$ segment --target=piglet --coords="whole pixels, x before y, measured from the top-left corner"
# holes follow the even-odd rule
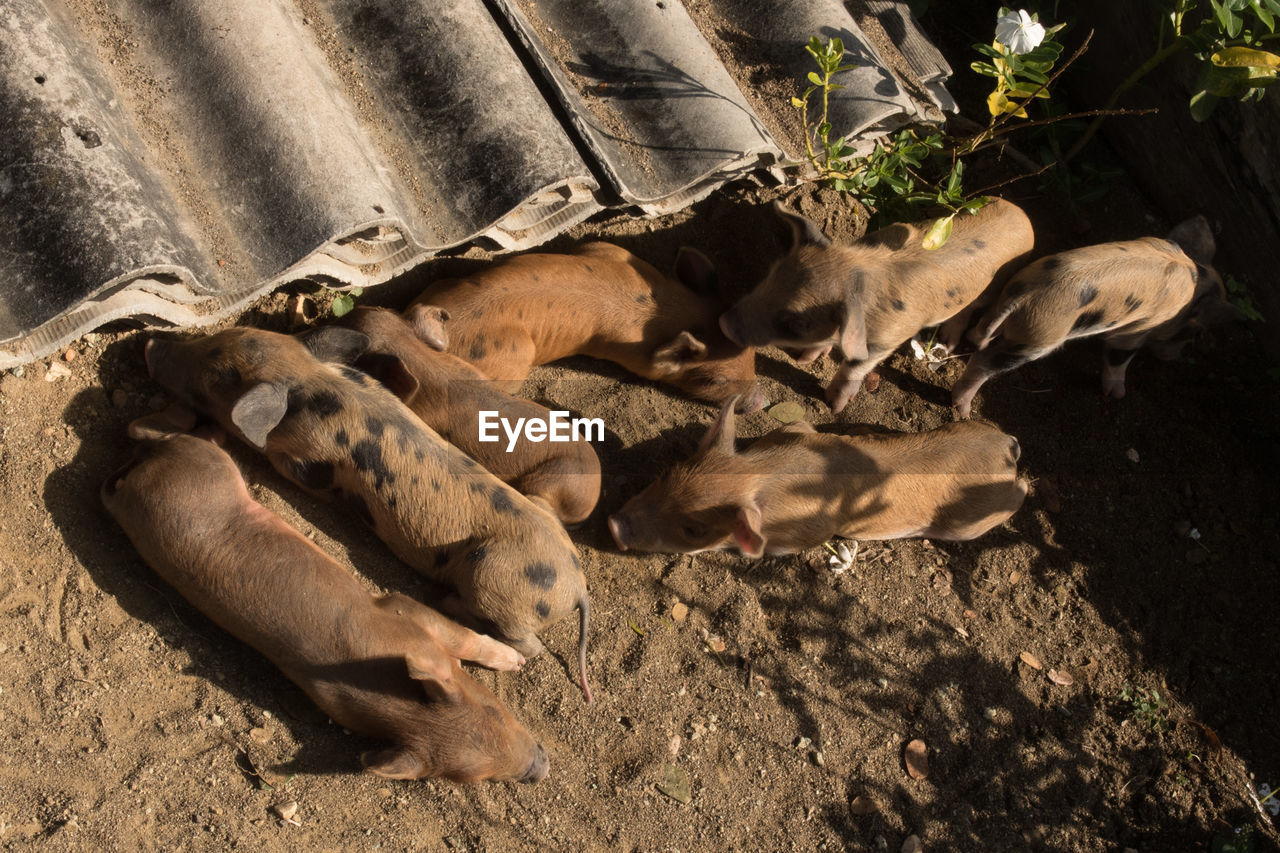
[[[1015,469],[1021,451],[1016,440],[988,424],[965,421],[923,433],[844,436],[818,433],[808,423],[798,422],[772,431],[741,452],[736,451],[733,406],[726,405],[691,459],[670,468],[608,520],[618,548],[664,553],[691,553],[735,547],[749,557],[800,552],[838,536],[860,539],[927,538],[968,541],[1008,519],[1021,506],[1028,488]]]
[[[150,374],[184,404],[214,418],[222,427],[266,455],[278,472],[315,494],[340,494],[403,561],[434,579],[455,587],[469,616],[493,626],[500,638],[531,659],[544,648],[536,634],[578,608],[580,635],[578,649],[581,687],[590,702],[585,666],[589,608],[585,580],[576,551],[559,521],[546,509],[520,494],[439,437],[383,385],[346,364],[369,349],[369,337],[354,330],[326,325],[299,338],[251,328],[233,328],[208,336],[181,340],[153,337],[144,348]]]
[[[1116,398],[1125,396],[1125,370],[1137,350],[1147,344],[1160,359],[1175,359],[1183,346],[1205,328],[1243,315],[1227,301],[1221,276],[1210,266],[1216,243],[1203,215],[1180,223],[1165,239],[1149,238],[1084,247],[1043,258],[1023,269],[1008,282],[999,299],[970,334],[978,349],[951,393],[960,417],[968,418],[976,392],[988,379],[1052,352],[1072,338],[1102,335],[1106,349],[1102,378],[1104,395]]]
[[[817,225],[775,203],[775,210],[793,229],[792,249],[772,266],[765,279],[719,319],[726,337],[743,346],[775,345],[800,351],[800,363],[814,360],[838,344],[844,359],[827,388],[826,398],[834,412],[840,412],[859,391],[865,378],[871,391],[879,380],[872,372],[877,365],[922,328],[945,323],[938,336],[944,347],[955,348],[977,303],[993,298],[1009,275],[1021,265],[1034,244],[1031,224],[1019,207],[997,199],[973,214],[956,217],[950,238],[940,249],[926,250],[922,244],[930,223],[896,224],[872,233],[852,246],[835,245]]]
[[[569,254],[530,254],[513,257],[464,277],[434,282],[405,312],[406,318],[425,335],[433,334],[432,313],[423,321],[422,312],[443,309],[449,314],[449,350],[467,360],[509,392],[515,392],[532,367],[574,355],[586,355],[615,362],[638,376],[672,384],[694,397],[719,403],[738,395],[744,411],[754,411],[766,404],[755,379],[754,350],[734,344],[721,333],[716,320],[721,304],[709,296],[716,272],[707,256],[686,247],[677,256],[675,281],[617,245],[594,241]]]
[[[601,483],[600,460],[584,436],[567,442],[531,442],[522,432],[511,449],[505,435],[497,442],[480,442],[480,411],[494,412],[512,424],[524,419],[548,421],[552,412],[541,405],[504,393],[466,361],[428,345],[401,316],[384,308],[358,307],[339,320],[339,324],[368,335],[369,349],[357,357],[355,365],[394,391],[430,428],[519,492],[545,500],[555,514],[568,525],[586,520],[598,501]],[[430,336],[433,340],[447,340],[442,320],[436,319],[439,330]]]
[[[181,434],[141,441],[132,460],[104,483],[101,499],[149,565],[210,619],[266,656],[340,726],[395,745],[361,756],[367,771],[389,778],[443,777],[464,782],[487,780],[537,782],[549,772],[546,751],[496,697],[459,667],[459,657],[500,669],[515,669],[524,661],[515,650],[449,621],[435,611],[401,595],[371,596],[354,576],[278,516],[254,500],[233,460],[210,440]],[[154,428],[138,426],[133,434],[155,434]]]

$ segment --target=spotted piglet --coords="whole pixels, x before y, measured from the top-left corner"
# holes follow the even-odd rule
[[[383,777],[409,779],[439,776],[465,782],[490,779],[535,782],[546,776],[549,765],[545,751],[489,690],[460,668],[459,657],[501,669],[514,669],[523,661],[515,650],[459,626],[424,605],[400,595],[372,596],[348,571],[274,513],[253,500],[234,461],[211,440],[180,434],[139,443],[132,461],[108,479],[101,490],[101,500],[154,570],[213,621],[269,658],[337,724],[395,745],[362,757],[367,770]],[[130,431],[135,435],[155,434],[149,427]]]
[[[987,423],[955,423],[924,433],[894,433],[847,436],[818,433],[807,422],[794,423],[769,433],[739,453],[735,448],[735,423],[732,405],[726,405],[690,460],[671,467],[608,520],[619,548],[664,553],[693,553],[737,547],[744,555],[793,554],[819,545],[836,536],[861,539],[927,538],[968,541],[1008,519],[1022,505],[1028,485],[1017,476],[1018,441]]]
[[[615,362],[636,375],[674,385],[694,397],[718,403],[737,396],[744,411],[754,411],[766,404],[755,379],[754,350],[728,341],[716,324],[722,306],[712,295],[715,272],[710,260],[695,250],[683,248],[676,259],[676,279],[662,275],[657,269],[616,245],[594,241],[568,254],[526,254],[507,259],[465,277],[434,282],[404,313],[425,336],[433,334],[435,315],[421,312],[443,309],[449,314],[449,350],[467,360],[509,392],[515,392],[533,366],[580,354]]]
[[[480,411],[492,411],[514,424],[521,420],[548,421],[552,412],[543,406],[502,392],[472,365],[448,352],[442,352],[423,341],[427,339],[444,342],[446,336],[441,318],[430,322],[439,329],[422,338],[401,316],[384,308],[358,307],[340,320],[341,326],[359,331],[370,337],[369,350],[359,355],[355,365],[388,386],[433,430],[521,493],[545,500],[555,514],[568,525],[586,520],[598,501],[601,483],[600,462],[585,437],[563,442],[532,442],[522,433],[510,451],[505,438],[500,442],[480,442]]]
[[[1206,220],[1199,215],[1178,225],[1165,239],[1150,238],[1102,244],[1063,252],[1034,262],[1011,279],[992,308],[970,334],[978,349],[951,393],[960,417],[968,417],[977,391],[988,379],[1052,352],[1070,339],[1100,335],[1107,346],[1102,378],[1104,395],[1117,398],[1125,396],[1125,370],[1138,349],[1148,345],[1160,359],[1174,359],[1184,345],[1204,328],[1241,316],[1227,301],[1221,276],[1210,266],[1216,245]]]
[[[402,560],[427,575],[454,586],[470,615],[494,626],[500,638],[529,658],[543,650],[537,634],[577,607],[580,617],[579,662],[583,691],[590,701],[585,666],[589,606],[584,576],[574,547],[559,521],[440,438],[383,385],[345,364],[370,346],[366,335],[350,329],[326,328],[297,338],[256,329],[234,328],[210,336],[180,340],[152,338],[145,347],[149,373],[184,403],[215,418],[224,428],[264,454],[283,475],[312,492],[341,494]]]
[[[973,310],[994,295],[1033,247],[1032,225],[1019,207],[997,199],[974,214],[957,217],[949,240],[939,249],[925,250],[922,242],[931,223],[896,224],[872,233],[853,245],[836,245],[813,223],[776,203],[775,210],[793,229],[792,249],[772,266],[764,281],[720,317],[721,328],[730,339],[745,346],[775,345],[799,352],[799,363],[811,362],[837,345],[844,359],[827,388],[826,399],[835,413],[841,411],[866,382],[872,391],[878,381],[874,368],[922,328],[943,324],[939,342],[951,349],[958,343]]]

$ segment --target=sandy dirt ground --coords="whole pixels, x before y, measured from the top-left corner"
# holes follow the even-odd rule
[[[360,772],[359,753],[376,745],[334,726],[264,659],[211,624],[145,566],[97,500],[100,483],[131,453],[124,425],[168,402],[143,369],[144,331],[118,325],[80,341],[61,356],[0,376],[0,846],[8,848],[564,850],[688,851],[898,849],[913,834],[930,850],[1188,851],[1251,826],[1257,850],[1275,849],[1276,832],[1253,796],[1261,784],[1280,785],[1279,682],[1275,661],[1277,534],[1277,386],[1249,329],[1233,329],[1171,364],[1141,354],[1130,367],[1130,397],[1108,403],[1099,394],[1100,345],[1086,341],[984,387],[974,412],[1019,438],[1033,495],[1009,522],[972,543],[864,542],[848,571],[833,573],[824,550],[752,562],[732,554],[670,556],[618,553],[604,519],[665,466],[692,453],[714,409],[586,358],[536,370],[522,392],[606,422],[604,493],[596,513],[575,532],[594,601],[590,659],[596,703],[585,706],[575,684],[576,619],[565,620],[546,635],[549,651],[516,675],[476,671],[548,747],[552,773],[539,785],[389,782]],[[680,245],[695,245],[716,259],[726,291],[744,293],[783,250],[786,232],[766,206],[780,191],[735,184],[685,212],[648,223],[605,214],[554,242],[552,249],[602,237],[668,270]],[[932,371],[903,351],[885,362],[881,386],[834,419],[820,399],[832,362],[800,367],[769,348],[757,360],[770,401],[795,401],[823,428],[922,430],[951,421],[948,390],[963,362]],[[434,595],[355,519],[291,486],[244,446],[231,447],[256,496],[378,589]],[[1007,194],[1033,216],[1038,254],[1102,240],[1164,233],[1170,224],[1123,186],[1090,209],[1088,223],[1033,188],[1015,184]],[[477,250],[431,262],[360,300],[401,307],[430,280],[486,262]],[[861,234],[861,215],[837,196],[804,190],[796,204],[841,240]],[[287,294],[268,296],[233,322],[285,330]],[[919,738],[928,747],[929,775],[913,779],[903,760],[908,743]],[[778,425],[765,411],[739,419],[739,437],[758,437]],[[687,802],[662,793],[686,782]]]

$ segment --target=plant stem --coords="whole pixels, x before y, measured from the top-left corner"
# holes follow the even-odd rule
[[[1143,78],[1170,58],[1185,49],[1183,43],[1176,39],[1168,45],[1158,50],[1145,61],[1111,93],[1101,110],[1082,135],[1062,159],[1064,163],[1072,160],[1089,142],[1096,134],[1101,125],[1121,96],[1135,85]]]

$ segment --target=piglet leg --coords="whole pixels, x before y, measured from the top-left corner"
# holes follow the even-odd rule
[[[378,606],[410,619],[454,657],[473,662],[495,670],[518,670],[525,662],[524,656],[512,648],[496,640],[455,623],[434,610],[408,597],[394,593],[379,599]]]

